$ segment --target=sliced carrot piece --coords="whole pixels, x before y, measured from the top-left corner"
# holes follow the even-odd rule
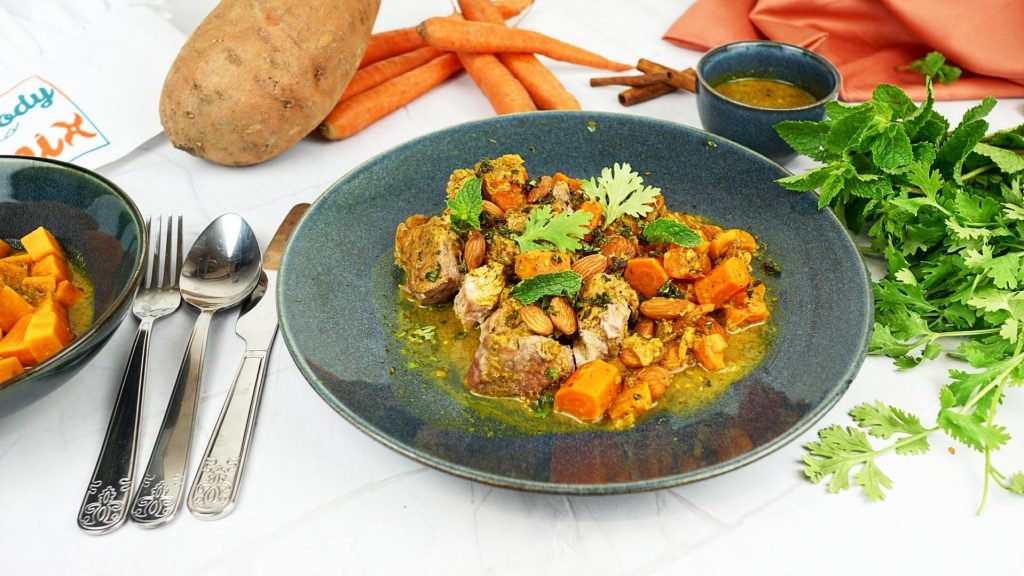
[[[636,290],[648,298],[653,298],[669,278],[659,259],[651,257],[641,257],[628,260],[624,273],[624,279]]]
[[[736,248],[745,251],[754,251],[756,248],[756,241],[753,236],[744,230],[736,229],[729,229],[718,234],[713,238],[709,244],[709,255],[713,258],[717,258],[725,253],[731,248]]]
[[[603,360],[596,359],[579,366],[576,370],[556,392],[554,398],[554,410],[571,415],[583,421],[595,421],[601,418],[614,398],[621,390],[622,376],[617,367]]]
[[[591,214],[591,219],[587,225],[588,229],[592,231],[596,229],[601,223],[603,212],[603,208],[601,204],[594,201],[588,200],[581,203],[576,209],[587,212]]]
[[[697,280],[694,284],[695,293],[699,302],[703,304],[711,303],[718,307],[739,291],[745,289],[750,283],[750,278],[748,265],[743,259],[736,257],[730,257],[718,265],[706,276]]]

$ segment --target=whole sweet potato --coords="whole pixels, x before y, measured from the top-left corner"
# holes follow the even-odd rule
[[[160,104],[161,123],[174,146],[215,163],[230,165],[251,165],[276,156],[309,134],[332,109],[359,65],[381,0],[222,0],[193,33],[172,64],[164,84]]]

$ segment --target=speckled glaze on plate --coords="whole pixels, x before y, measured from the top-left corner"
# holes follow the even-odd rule
[[[622,493],[663,488],[710,477],[745,465],[791,441],[821,417],[847,389],[863,361],[873,320],[868,275],[850,239],[830,211],[817,211],[815,197],[787,192],[773,182],[788,172],[762,156],[722,138],[678,124],[635,116],[585,112],[553,112],[504,116],[465,124],[418,138],[371,159],[337,181],[313,205],[294,232],[283,257],[278,296],[281,327],[289,351],[315,391],[342,416],[375,439],[405,455],[450,473],[498,486],[566,494]],[[652,185],[661,187],[670,208],[702,214],[721,224],[754,232],[783,271],[768,287],[776,296],[773,343],[763,361],[708,408],[689,414],[655,413],[625,432],[529,433],[492,426],[450,396],[436,392],[437,384],[394,359],[398,343],[386,319],[397,310],[399,272],[392,263],[394,227],[412,213],[433,213],[443,209],[444,187],[451,170],[506,153],[521,153],[531,175],[560,171],[587,178],[616,162],[629,162]]]
[[[50,230],[69,253],[78,256],[94,286],[93,323],[69,345],[44,362],[0,385],[0,418],[37,400],[68,380],[85,359],[102,347],[130,309],[131,299],[141,277],[143,247],[146,243],[144,222],[137,207],[127,194],[112,183],[94,172],[59,161],[0,155],[0,239],[15,240],[42,225]]]

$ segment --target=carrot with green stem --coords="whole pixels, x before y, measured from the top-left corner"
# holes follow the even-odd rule
[[[360,69],[385,59],[424,47],[425,43],[416,30],[416,26],[392,30],[379,32],[371,35],[359,66]],[[515,17],[532,4],[534,0],[497,0],[493,5],[503,20]]]
[[[553,73],[531,54],[506,53],[498,55],[499,59],[520,82],[540,109],[549,110],[581,110],[579,103],[573,95],[567,91]],[[459,5],[464,17],[468,20],[504,25],[505,19],[497,7],[488,0],[459,0]]]
[[[401,108],[439,84],[462,68],[458,58],[453,54],[445,54],[419,67],[396,77],[360,94],[338,103],[319,128],[324,137],[334,140],[343,139],[365,128],[374,122]]]
[[[352,97],[409,71],[419,67],[444,54],[444,52],[435,48],[425,46],[421,48],[382,60],[358,70],[349,83],[339,101]]]
[[[615,62],[592,52],[534,31],[512,28],[501,25],[484,22],[476,22],[447,18],[429,18],[416,28],[427,44],[446,51],[483,53],[531,53],[543,55],[553,59],[590,67],[615,71],[624,71],[633,68],[626,64]]]

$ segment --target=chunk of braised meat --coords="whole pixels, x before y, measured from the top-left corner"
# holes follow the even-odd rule
[[[489,396],[535,398],[547,387],[568,377],[575,369],[572,350],[551,337],[537,335],[529,331],[520,319],[518,312],[522,307],[517,301],[510,298],[504,301],[481,326],[481,340],[467,375],[467,384],[472,391]]]
[[[607,274],[598,274],[586,281],[581,289],[579,301],[581,305],[578,315],[579,335],[573,345],[573,353],[576,364],[580,365],[595,359],[605,359],[618,354],[622,341],[627,335],[627,327],[629,319],[636,311],[639,305],[639,299],[634,289],[620,277]]]
[[[461,246],[459,238],[451,229],[445,218],[435,216],[426,220],[420,215],[411,217],[397,227],[395,238],[395,263],[405,271],[406,279],[401,289],[412,299],[423,304],[436,304],[446,301],[458,290],[462,280],[459,264],[461,257]]]
[[[462,287],[457,294],[454,301],[454,311],[461,321],[465,328],[469,329],[474,327],[485,319],[494,309],[498,305],[501,294],[506,285],[504,273],[504,266],[496,262],[491,262],[469,272],[465,277]]]

